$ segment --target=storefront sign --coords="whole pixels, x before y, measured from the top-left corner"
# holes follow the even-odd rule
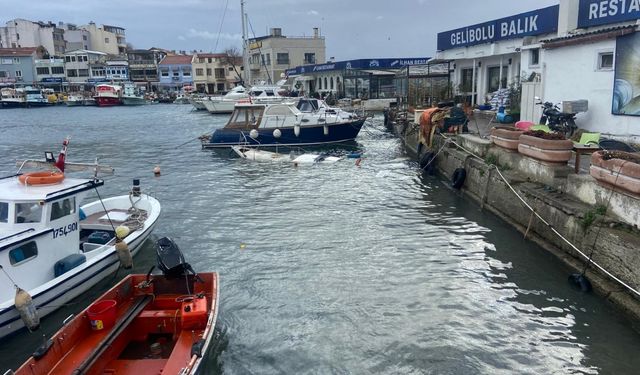
[[[640,18],[640,0],[580,0],[578,18],[578,27],[581,28],[633,20]]]
[[[63,78],[50,77],[46,77],[41,79],[41,82],[46,83],[61,83],[63,82]]]
[[[399,69],[405,66],[426,64],[430,58],[428,57],[422,57],[420,58],[395,58],[373,59],[363,59],[344,61],[322,64],[302,66],[286,70],[285,73],[289,76],[293,76],[308,73],[339,70],[358,69]]]
[[[456,48],[510,39],[521,38],[525,36],[538,35],[550,33],[557,31],[559,11],[558,5],[536,10],[496,20],[462,28],[439,33],[437,43],[437,49],[441,51]]]

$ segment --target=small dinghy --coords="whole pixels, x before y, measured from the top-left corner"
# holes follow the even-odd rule
[[[288,154],[282,154],[274,152],[259,150],[255,148],[244,146],[231,146],[232,150],[242,158],[253,161],[267,162],[271,161],[290,162],[297,166],[303,164],[327,164],[334,163],[342,159],[341,157],[331,156],[323,154],[315,154],[307,153],[300,155]]]
[[[184,258],[176,244],[166,237],[159,240],[156,247],[159,267],[163,275],[145,274],[129,275],[78,315],[64,325],[51,339],[46,341],[15,373],[16,375],[65,374],[194,374],[202,372],[201,366],[208,349],[214,347],[219,294],[217,273],[212,272],[196,274]]]

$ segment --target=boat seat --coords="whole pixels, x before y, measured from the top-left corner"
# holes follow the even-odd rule
[[[178,338],[170,356],[167,360],[166,364],[163,370],[163,374],[176,374],[180,373],[181,369],[185,367],[191,358],[191,353],[192,345],[200,339],[200,332],[196,332],[195,336],[191,331],[181,331],[181,332]]]

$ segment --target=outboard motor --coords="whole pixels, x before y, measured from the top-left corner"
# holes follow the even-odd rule
[[[163,237],[157,241],[156,248],[158,266],[164,275],[169,279],[183,277],[189,272],[197,276],[191,265],[187,263],[181,251],[175,242],[170,237]]]

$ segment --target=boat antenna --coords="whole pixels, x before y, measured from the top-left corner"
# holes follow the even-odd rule
[[[216,52],[217,52],[218,42],[219,44],[220,35],[224,22],[228,6],[229,0],[226,0],[225,7],[222,16],[218,33],[216,40],[215,46],[213,51]]]
[[[264,59],[264,55],[262,53],[260,44],[258,44],[258,50],[261,57],[261,65],[264,67],[268,77],[268,83],[271,84],[273,83],[269,71],[266,67],[266,63]],[[252,35],[253,33],[253,38],[255,39],[257,38],[251,23],[248,17],[247,18],[247,22],[251,30]]]

